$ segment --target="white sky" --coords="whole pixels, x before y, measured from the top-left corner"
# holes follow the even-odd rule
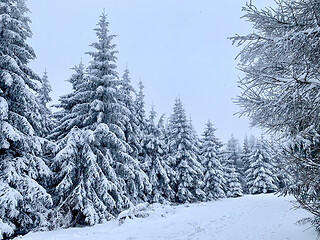
[[[93,30],[103,9],[108,13],[108,20],[110,24],[110,33],[118,35],[114,42],[117,46],[118,54],[118,70],[121,77],[127,61],[131,76],[133,85],[136,89],[140,76],[145,86],[146,103],[147,111],[154,104],[159,116],[163,113],[170,114],[176,97],[180,96],[187,112],[192,119],[198,134],[202,134],[206,122],[210,119],[218,129],[216,133],[225,143],[233,132],[236,138],[242,139],[246,133],[258,135],[259,131],[249,129],[248,119],[243,117],[239,119],[235,114],[239,109],[232,101],[240,92],[237,86],[237,79],[241,73],[236,68],[235,56],[240,51],[226,39],[236,33],[245,34],[252,32],[251,25],[240,18],[242,14],[241,9],[246,0],[228,0],[224,1],[202,0],[192,1],[182,0],[53,0],[28,0],[27,4],[31,12],[30,17],[32,21],[31,27],[34,35],[29,42],[37,54],[37,59],[29,65],[40,75],[46,68],[53,90],[52,97],[55,103],[60,96],[70,92],[72,86],[66,81],[73,72],[69,69],[79,63],[81,58],[85,64],[91,59],[84,53],[92,49],[88,46],[97,39]],[[272,0],[255,0],[259,7],[274,5]]]

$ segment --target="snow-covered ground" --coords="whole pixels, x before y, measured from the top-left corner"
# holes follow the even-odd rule
[[[293,210],[293,197],[278,197],[271,194],[267,195],[247,196],[235,199],[226,199],[214,202],[195,204],[189,204],[177,206],[165,206],[158,204],[150,206],[145,210],[139,213],[150,214],[145,218],[139,218],[127,219],[121,224],[116,220],[90,227],[67,229],[63,229],[50,232],[45,232],[31,233],[21,238],[15,239],[32,240],[122,240],[188,240],[186,239],[194,240],[198,239],[205,240],[315,240],[318,236],[309,224],[303,225],[295,224],[298,220],[310,216],[305,210]]]

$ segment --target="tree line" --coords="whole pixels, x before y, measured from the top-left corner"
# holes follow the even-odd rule
[[[243,146],[232,136],[226,145],[216,138],[214,125],[209,121],[202,136],[198,137],[191,120],[187,118],[182,102],[178,97],[174,103],[173,112],[167,120],[163,114],[158,118],[154,106],[148,114],[145,109],[143,85],[140,80],[138,92],[131,84],[130,73],[127,67],[120,78],[117,69],[117,51],[114,42],[115,35],[110,34],[107,15],[103,12],[95,29],[97,41],[91,44],[92,51],[86,53],[92,58],[86,67],[82,62],[73,68],[73,73],[68,80],[73,87],[70,93],[60,97],[59,102],[56,106],[59,110],[53,113],[49,106],[51,89],[47,71],[40,78],[27,64],[36,57],[34,50],[25,42],[32,34],[29,26],[28,9],[24,0],[0,0],[0,7],[0,159],[0,237],[6,238],[16,233],[25,233],[31,230],[38,230],[85,225],[91,225],[114,218],[122,211],[141,202],[156,203],[188,203],[215,200],[227,197],[240,197],[244,194],[254,194],[275,192],[287,186],[286,174],[278,169],[279,161],[273,151],[275,147],[264,139],[245,138]]]

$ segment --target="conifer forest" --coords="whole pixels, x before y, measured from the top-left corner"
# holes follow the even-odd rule
[[[238,66],[244,77],[237,81],[242,91],[235,101],[241,110],[239,115],[248,117],[252,125],[261,128],[264,134],[257,136],[249,135],[239,140],[232,134],[226,143],[219,139],[216,134],[215,119],[208,120],[202,132],[197,132],[181,98],[177,94],[170,113],[158,113],[155,105],[147,112],[144,83],[140,80],[138,87],[133,85],[129,68],[122,69],[117,64],[117,56],[122,54],[117,49],[116,35],[109,28],[108,9],[102,11],[93,30],[96,35],[96,41],[88,44],[86,55],[91,60],[87,63],[80,61],[73,68],[67,83],[73,88],[68,94],[59,97],[59,102],[52,105],[50,72],[37,73],[29,65],[37,56],[28,42],[32,35],[28,5],[25,0],[0,0],[0,239],[9,239],[32,232],[97,225],[121,217],[124,211],[146,204],[177,205],[220,201],[226,198],[234,199],[249,195],[272,194],[293,196],[298,206],[311,214],[308,220],[315,230],[320,232],[320,173],[320,117],[319,95],[320,81],[319,65],[320,51],[320,0],[278,0],[275,8],[258,9],[250,0],[243,8],[243,18],[252,24],[252,33],[245,35],[235,35],[229,38],[230,48],[238,48]]]

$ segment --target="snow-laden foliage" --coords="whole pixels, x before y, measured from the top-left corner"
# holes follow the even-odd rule
[[[123,224],[127,219],[134,220],[132,219],[139,218],[145,218],[149,216],[149,214],[145,212],[150,206],[150,204],[148,203],[140,203],[127,209],[120,213],[119,214],[117,218],[119,222],[119,225]]]
[[[249,194],[249,191],[247,187],[246,176],[245,172],[249,169],[250,163],[250,157],[252,152],[255,151],[256,147],[257,140],[256,139],[252,134],[249,138],[246,136],[245,136],[241,150],[240,156],[241,163],[239,171],[241,175],[240,181],[243,189],[243,193],[248,194]],[[269,145],[264,147],[267,147],[269,149],[275,147],[268,144]],[[275,159],[274,156],[273,159]]]
[[[51,112],[50,111],[48,108],[47,104],[52,101],[51,96],[50,98],[50,93],[52,90],[50,83],[48,79],[48,72],[45,70],[41,79],[41,86],[37,92],[38,98],[41,104],[45,107],[47,112]]]
[[[175,201],[180,203],[200,201],[205,199],[205,194],[202,189],[204,185],[203,180],[203,167],[200,162],[199,149],[197,149],[196,140],[193,135],[192,128],[187,118],[180,99],[177,99],[173,109],[173,113],[169,119],[168,134],[169,153],[171,158],[170,165],[176,173],[171,180],[171,185],[173,190],[176,194]]]
[[[50,137],[58,141],[60,149],[67,149],[71,146],[66,139],[66,134],[72,134],[75,127],[91,136],[90,131],[94,133],[94,144],[87,140],[72,140],[76,143],[70,157],[62,157],[60,152],[56,155],[57,171],[58,176],[65,177],[64,166],[69,161],[71,166],[74,166],[74,161],[79,161],[80,170],[77,166],[69,177],[58,185],[57,193],[61,191],[63,201],[67,200],[66,196],[76,199],[79,204],[72,205],[68,202],[61,207],[63,216],[69,215],[68,225],[83,224],[94,224],[115,215],[129,204],[147,200],[147,196],[151,191],[151,186],[148,177],[141,169],[139,163],[132,153],[134,148],[133,143],[137,143],[135,132],[136,124],[131,120],[134,120],[134,108],[131,94],[133,90],[130,85],[129,72],[119,81],[116,69],[116,45],[111,42],[115,36],[109,34],[108,25],[105,12],[103,13],[95,31],[99,40],[92,44],[94,51],[88,53],[92,58],[87,68],[81,64],[75,68],[75,72],[69,80],[73,86],[73,92],[60,98],[59,107],[63,109],[57,115],[60,119],[58,125]],[[78,181],[80,174],[86,181]],[[70,191],[76,189],[76,193]],[[73,207],[65,209],[69,205]]]
[[[87,95],[88,99],[87,107],[87,111],[84,115],[84,125],[93,128],[100,123],[104,123],[108,125],[110,132],[114,134],[114,138],[107,142],[105,147],[110,148],[110,153],[115,163],[115,168],[117,173],[122,180],[125,187],[125,191],[130,197],[133,202],[138,198],[146,200],[146,196],[151,190],[151,186],[146,175],[141,169],[137,160],[129,155],[131,148],[127,143],[125,134],[126,126],[131,116],[130,111],[125,103],[125,97],[123,92],[118,90],[121,86],[116,69],[116,45],[111,42],[116,35],[110,35],[108,28],[109,23],[106,20],[106,14],[102,13],[98,26],[95,30],[99,41],[90,45],[96,50],[87,53],[93,58],[88,67],[89,73],[89,87]]]
[[[240,80],[240,85],[244,90],[238,101],[242,108],[242,114],[249,115],[253,125],[265,127],[273,131],[279,131],[288,136],[304,135],[303,132],[314,129],[316,130],[319,125],[318,95],[319,89],[319,63],[318,59],[319,41],[318,10],[319,4],[317,0],[297,1],[280,0],[276,9],[258,10],[252,3],[248,3],[243,9],[245,13],[244,18],[253,23],[254,33],[243,36],[236,36],[232,38],[233,42],[244,46],[239,55],[240,59],[240,67],[246,74],[245,78]]]
[[[48,103],[52,101],[51,96],[50,98],[50,93],[52,90],[48,77],[48,75],[47,71],[45,71],[42,78],[41,79],[41,85],[38,90],[37,93],[37,100],[39,101],[41,116],[42,116],[43,126],[39,134],[43,137],[47,136],[50,132],[54,126],[54,122],[52,118],[52,113],[50,109],[47,105]]]
[[[142,146],[144,150],[144,154],[142,157],[144,158],[143,167],[146,171],[148,175],[150,182],[152,185],[152,191],[150,195],[150,202],[161,203],[174,199],[174,194],[171,188],[170,183],[170,179],[176,174],[173,170],[169,165],[167,158],[168,154],[168,147],[165,141],[163,133],[157,125],[155,121],[156,113],[153,106],[147,123],[146,135],[144,137]]]
[[[52,113],[47,105],[51,100],[50,95],[51,89],[46,71],[41,80],[28,66],[29,61],[35,58],[34,50],[25,43],[31,35],[25,0],[0,0],[0,174],[0,239],[18,232],[50,228],[91,225],[114,218],[120,213],[119,218],[139,215],[139,209],[147,202],[161,202],[184,203],[218,199],[226,196],[233,197],[241,196],[242,192],[240,183],[243,169],[249,168],[245,163],[247,149],[240,159],[240,153],[237,141],[232,137],[223,155],[220,149],[222,145],[216,137],[213,125],[209,122],[201,140],[199,140],[191,120],[187,118],[180,99],[177,99],[169,122],[165,125],[164,114],[156,124],[156,112],[152,109],[150,117],[146,119],[143,86],[139,81],[139,90],[137,94],[131,84],[129,69],[125,69],[123,76],[119,79],[117,68],[116,46],[113,42],[115,35],[110,34],[106,14],[102,14],[95,30],[97,41],[91,44],[92,50],[87,53],[92,59],[85,67],[82,62],[73,68],[74,72],[68,81],[72,84],[72,92],[60,98],[59,111],[55,113],[55,126],[52,130]],[[301,174],[308,172],[302,167],[297,186],[303,186]],[[316,191],[317,184],[310,189]],[[308,146],[316,146],[315,141]],[[303,152],[310,156],[312,152]],[[262,189],[262,193],[271,191]],[[249,145],[250,152],[254,149]]]
[[[252,149],[251,149],[249,144],[249,140],[247,136],[245,136],[242,147],[241,152],[241,160],[242,166],[241,173],[245,176],[245,173],[247,169],[248,169],[250,164],[249,161],[250,154]],[[245,177],[243,177],[240,179],[242,180],[241,184],[243,189],[243,193],[249,193],[249,191],[248,191]]]
[[[140,129],[143,131],[146,127],[146,119],[145,106],[145,102],[144,98],[145,96],[143,91],[144,87],[143,83],[140,79],[139,84],[139,90],[137,94],[137,96],[135,102],[137,118],[139,122]]]
[[[3,239],[4,237],[12,235],[14,232],[13,228],[9,225],[10,224],[4,223],[0,218],[0,239]]]
[[[222,145],[218,138],[214,135],[216,130],[210,121],[206,124],[206,128],[203,134],[201,141],[201,145],[200,152],[202,159],[202,163],[204,167],[204,185],[205,183],[204,192],[205,190],[207,200],[218,199],[225,197],[226,186],[226,182],[224,169],[220,161],[221,155],[220,149]]]
[[[240,157],[240,152],[238,140],[234,138],[233,134],[228,142],[225,150],[224,157],[223,161],[226,174],[227,184],[227,197],[239,197],[243,195],[243,192],[242,187],[240,181],[240,177],[241,177],[237,168]]]
[[[120,85],[119,89],[121,93],[119,101],[123,103],[128,110],[128,119],[125,124],[125,138],[126,142],[130,145],[131,149],[130,154],[132,157],[137,158],[139,153],[142,152],[141,145],[142,134],[142,130],[140,125],[140,121],[137,113],[139,112],[135,103],[134,98],[135,90],[132,86],[128,68],[126,68],[122,77],[120,81]]]
[[[274,165],[275,172],[274,177],[276,175],[278,192],[284,196],[290,192],[293,192],[296,187],[295,182],[295,177],[293,177],[291,173],[294,171],[295,166],[291,163],[289,158],[287,157],[283,157],[287,154],[285,152],[284,154],[282,143],[277,140],[273,138],[269,141],[264,140],[264,143],[268,143],[263,145],[266,151],[267,151],[272,163],[272,165]]]
[[[247,187],[250,194],[254,194],[267,193],[275,192],[278,188],[278,180],[276,176],[276,170],[273,163],[272,158],[269,153],[266,146],[267,144],[263,138],[258,141],[254,150],[250,153],[249,162],[249,167],[246,171],[246,177]]]
[[[52,205],[51,197],[41,185],[36,180],[40,181],[42,177],[49,177],[50,171],[44,162],[39,158],[34,156],[22,157],[16,157],[8,155],[3,155],[0,159],[0,168],[2,173],[0,179],[0,218],[15,230],[16,229],[28,231],[32,228],[44,228],[49,226],[47,219],[49,213]]]
[[[68,80],[72,85],[72,92],[59,98],[60,103],[54,106],[60,109],[60,111],[55,113],[54,115],[58,123],[51,133],[49,138],[55,140],[59,140],[65,137],[71,130],[75,126],[79,127],[83,127],[83,116],[86,112],[88,103],[86,104],[89,85],[88,78],[84,64],[81,62],[73,68],[74,72]]]
[[[8,236],[15,230],[24,231],[33,228],[40,228],[47,225],[47,215],[52,202],[50,197],[45,190],[39,183],[44,182],[43,179],[49,177],[51,173],[44,160],[40,157],[42,150],[42,140],[38,136],[41,130],[42,117],[39,104],[34,94],[38,90],[37,83],[40,79],[28,66],[29,61],[35,59],[35,54],[33,50],[25,41],[32,35],[29,25],[30,19],[25,15],[28,11],[24,0],[2,0],[0,6],[0,124],[0,207],[1,231],[0,238],[5,232]]]
[[[114,217],[118,214],[120,210],[128,206],[129,202],[123,193],[117,176],[111,165],[113,163],[109,151],[100,151],[98,145],[107,138],[110,133],[108,127],[102,123],[94,131],[88,130],[81,130],[75,127],[69,133],[62,141],[61,148],[56,155],[54,159],[54,169],[56,173],[54,196],[55,204],[57,207],[55,211],[54,218],[55,227],[60,226],[74,226],[78,224],[85,224],[92,225]]]
[[[243,47],[239,54],[240,60],[240,68],[246,75],[239,83],[243,91],[237,102],[242,108],[241,115],[248,115],[251,120],[252,125],[260,126],[285,138],[291,144],[284,146],[283,158],[288,157],[292,166],[292,176],[296,179],[293,193],[302,206],[320,218],[320,207],[319,203],[320,193],[318,186],[320,182],[319,173],[320,120],[319,116],[320,112],[319,103],[320,77],[319,73],[320,43],[319,27],[320,23],[320,4],[318,0],[299,1],[295,0],[279,0],[275,8],[257,9],[251,1],[244,8],[244,16],[253,26],[254,32],[244,36],[235,35],[232,39],[234,43]]]

